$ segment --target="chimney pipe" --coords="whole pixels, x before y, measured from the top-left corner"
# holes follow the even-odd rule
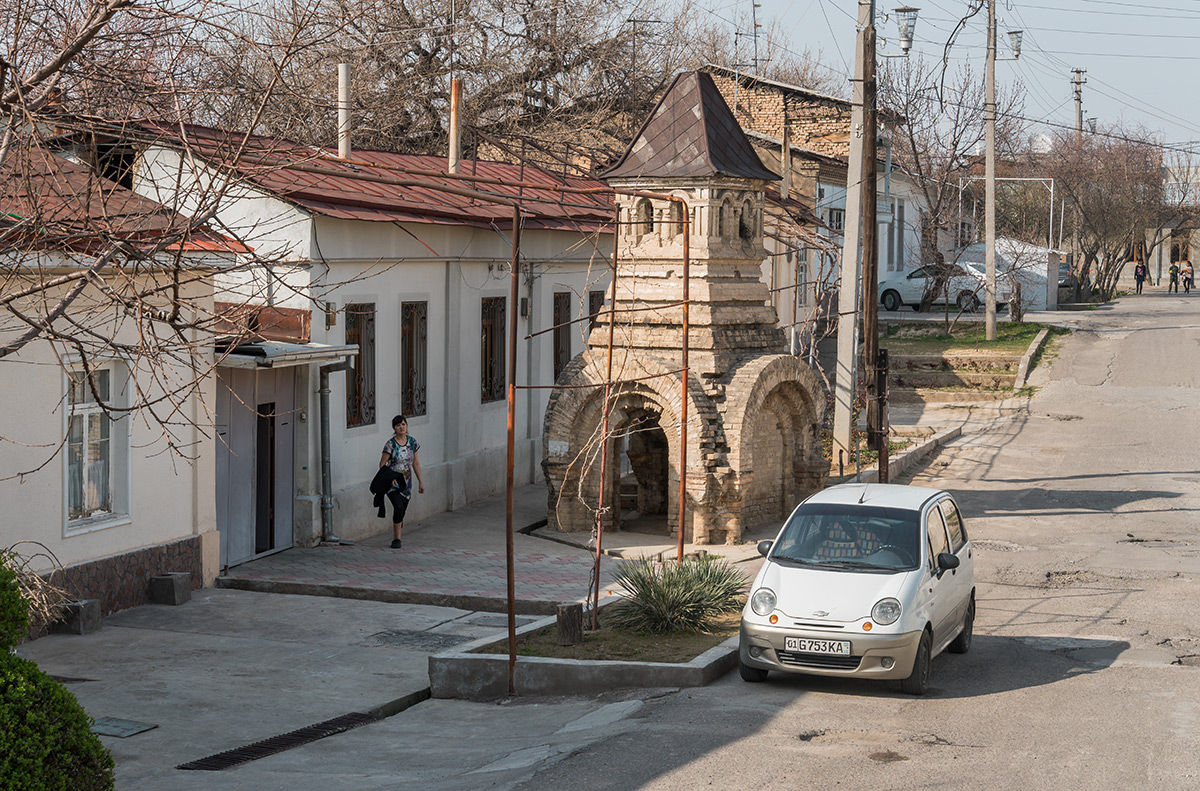
[[[347,160],[351,158],[351,131],[350,108],[350,64],[342,63],[338,65],[338,155],[340,159]]]
[[[448,173],[457,174],[459,170],[459,162],[461,155],[461,135],[459,119],[459,108],[461,96],[461,79],[453,78],[451,86],[450,108]]]

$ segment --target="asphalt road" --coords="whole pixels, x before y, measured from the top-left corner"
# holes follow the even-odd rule
[[[1028,402],[962,409],[970,430],[911,482],[952,490],[964,507],[978,552],[979,611],[974,646],[968,656],[943,655],[934,662],[931,694],[915,700],[881,686],[799,677],[746,685],[732,673],[714,686],[648,701],[621,729],[580,753],[531,768],[529,778],[504,786],[529,791],[572,789],[812,788],[959,789],[1200,789],[1200,542],[1196,528],[1200,475],[1200,428],[1196,401],[1200,379],[1200,298],[1155,293],[1070,317],[1079,329],[1059,342],[1031,379],[1040,389]]]

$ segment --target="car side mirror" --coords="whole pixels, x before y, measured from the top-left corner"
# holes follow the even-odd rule
[[[939,578],[946,571],[955,569],[960,566],[960,560],[955,554],[944,552],[939,554],[937,558],[939,570],[938,573]]]
[[[757,546],[758,552],[764,557],[768,556],[774,543],[770,540],[761,540]]]

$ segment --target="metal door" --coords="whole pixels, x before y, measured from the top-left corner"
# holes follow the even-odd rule
[[[232,566],[291,546],[293,533],[294,471],[294,367],[275,369],[219,369],[217,407],[216,506],[222,568]]]

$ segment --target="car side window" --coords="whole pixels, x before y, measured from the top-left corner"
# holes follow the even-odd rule
[[[935,507],[928,512],[926,521],[928,541],[930,552],[930,567],[934,569],[938,568],[937,559],[940,554],[949,551],[944,522],[940,510]]]
[[[940,502],[940,508],[945,519],[949,534],[951,550],[956,553],[964,546],[967,540],[965,527],[955,504],[952,500],[947,499]]]
[[[909,279],[915,279],[922,278],[926,277],[926,269],[923,267],[915,270],[909,275]]]

